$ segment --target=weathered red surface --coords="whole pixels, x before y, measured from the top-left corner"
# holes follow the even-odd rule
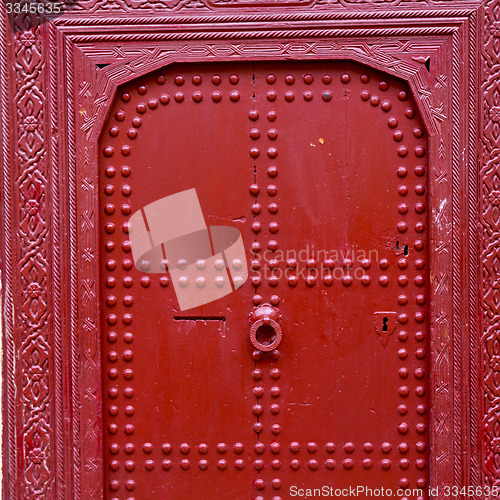
[[[381,481],[424,478],[447,499],[446,486],[465,487],[479,499],[495,497],[487,488],[500,485],[500,312],[498,236],[500,232],[500,89],[500,10],[498,0],[477,1],[321,0],[267,2],[260,0],[83,0],[65,15],[45,18],[23,10],[0,18],[2,169],[2,222],[4,498],[59,499],[141,498],[145,476],[151,489],[188,479],[192,494],[203,480],[215,486],[219,476],[232,499],[229,477],[244,484],[244,497],[284,498],[291,479],[332,477],[341,482],[360,474],[368,481],[378,473]],[[428,182],[427,204],[428,228],[421,235],[429,255],[422,274],[429,296],[425,331],[429,345],[426,358],[417,361],[414,315],[403,328],[397,316],[416,305],[409,291],[415,288],[414,248],[409,245],[409,267],[399,270],[393,254],[386,270],[377,267],[382,255],[372,258],[369,286],[314,277],[281,278],[274,288],[268,271],[256,293],[250,281],[234,294],[194,312],[199,317],[218,312],[203,324],[182,313],[174,320],[172,283],[162,288],[156,275],[147,288],[140,283],[145,271],[135,272],[131,288],[119,283],[105,295],[103,264],[116,259],[115,274],[124,273],[121,241],[108,258],[104,245],[121,234],[124,215],[112,234],[102,232],[109,216],[117,218],[126,199],[135,206],[151,201],[138,199],[140,183],[162,196],[191,183],[185,161],[196,168],[203,210],[218,223],[242,229],[249,258],[253,241],[261,244],[261,255],[272,238],[282,250],[309,240],[325,247],[345,234],[353,244],[355,235],[374,230],[396,236],[398,221],[415,218],[415,170],[396,180],[397,164],[379,163],[376,156],[414,140],[407,129],[401,142],[392,140],[393,129],[366,130],[372,121],[406,109],[393,93],[395,81],[386,92],[376,88],[379,70],[406,82],[426,127],[427,169],[420,183]],[[167,127],[176,137],[177,165],[163,157],[164,172],[181,172],[149,183],[146,168],[157,173],[161,166],[135,163],[127,182],[117,162],[115,177],[105,181],[115,185],[114,214],[103,212],[101,135],[108,137],[107,113],[128,84],[136,92],[137,82],[164,71],[166,75],[185,74],[186,82],[172,91],[170,104],[156,108],[156,116],[178,110],[177,124],[149,121],[150,144],[139,152],[146,159],[173,144],[157,133]],[[388,114],[366,100],[356,114],[362,147],[333,140],[333,130],[349,139],[344,123],[357,132],[344,111],[358,101],[363,89],[351,63],[344,69],[342,60],[365,64],[371,79],[366,88],[392,101]],[[332,199],[342,189],[324,174],[345,164],[332,162],[346,152],[358,159],[371,143],[357,186],[379,171],[363,194],[352,190]],[[253,359],[252,324],[259,344],[264,330],[281,332],[280,359]],[[407,416],[397,414],[397,392],[377,393],[378,415],[369,404],[376,376],[387,378],[379,384],[409,388]],[[275,323],[248,322],[257,293],[264,303],[279,295]],[[255,163],[262,230],[253,234],[253,164],[248,153],[253,146],[261,151]],[[417,418],[430,423],[419,441],[428,442],[426,469],[416,469]],[[207,429],[209,400],[222,401],[227,426]],[[320,65],[337,77],[324,88],[358,90],[323,101]],[[347,214],[347,200],[351,200],[350,215],[361,202],[381,201],[365,208],[363,219],[378,216],[374,227],[364,227]],[[396,366],[428,367],[424,379],[397,379]],[[111,402],[108,353],[116,351],[118,397]],[[335,365],[340,349],[359,338],[367,340],[357,351],[370,353],[358,361],[354,349]],[[117,313],[117,341],[109,345],[102,319]],[[122,122],[115,142],[131,144],[130,160],[145,134],[130,139]],[[408,185],[408,214],[394,212],[400,203],[393,186]],[[269,144],[277,145],[277,177],[267,176]],[[398,442],[409,442],[410,468],[400,470]],[[210,80],[220,72],[223,101],[213,103]],[[207,378],[190,383],[190,360],[201,378],[209,361],[218,364]],[[196,428],[167,404],[182,398]],[[127,309],[132,315],[132,343],[126,343],[122,317]],[[163,394],[164,418],[150,400],[138,407],[151,394]],[[399,274],[410,277],[404,292],[394,293]],[[361,329],[343,337],[341,326],[364,323]],[[407,345],[408,357],[397,362],[395,345]],[[376,439],[382,411],[394,411]],[[417,398],[427,405],[427,415],[415,415]],[[301,406],[314,391],[307,384],[317,388],[315,406]],[[370,454],[362,450],[365,433],[375,449]],[[384,241],[364,239],[358,244],[383,247]],[[276,122],[266,122],[269,107],[276,106]],[[332,225],[349,219],[350,234]],[[121,194],[120,179],[132,187],[130,196]],[[113,417],[120,424],[114,436],[107,431]],[[251,123],[248,112],[258,106],[260,119]],[[127,491],[124,477],[138,481],[135,490]],[[195,114],[185,121],[187,108],[201,115],[201,133]],[[405,418],[409,425],[408,434],[395,433]],[[301,79],[307,71],[316,77],[310,87]],[[180,452],[180,435],[191,448],[186,455]],[[256,362],[262,371],[262,380],[251,378]],[[354,411],[351,426],[337,416]],[[263,80],[272,70],[278,76],[275,85]],[[145,322],[162,317],[162,323],[148,330]],[[111,458],[109,445],[120,442],[120,451]],[[268,214],[271,198],[279,205],[278,213]],[[261,477],[267,484],[262,492],[252,483]],[[265,96],[271,87],[278,89],[275,102]],[[411,223],[399,241],[416,234]],[[190,82],[195,73],[204,76],[199,87]],[[208,380],[224,381],[228,395]],[[382,456],[391,461],[390,470],[381,471]],[[111,495],[111,480],[120,480],[119,491]],[[287,73],[296,76],[293,86],[282,82]],[[417,384],[428,390],[420,399],[414,392]],[[127,422],[135,424],[134,434],[123,434]],[[122,378],[127,364],[134,373],[131,380]],[[312,101],[304,101],[305,89],[314,88]],[[136,445],[133,455],[124,452],[127,441]],[[228,101],[228,93],[239,90],[240,100]],[[197,91],[204,95],[199,105],[190,101]],[[124,473],[126,461],[134,461],[135,471]],[[338,82],[345,70],[352,76],[349,83]],[[115,295],[114,314],[104,300]],[[233,448],[238,438],[245,448],[239,455]],[[277,454],[270,449],[273,438],[282,446]],[[407,343],[398,340],[401,329],[409,332]],[[118,460],[120,468],[112,474],[109,460]],[[397,295],[408,295],[408,305],[399,305]],[[206,145],[205,163],[195,145]],[[380,450],[383,441],[393,446],[387,455]],[[173,444],[169,455],[160,451],[163,443]],[[177,91],[186,94],[181,104],[172,97]],[[335,404],[348,397],[357,407]],[[293,103],[283,99],[287,90],[295,93]],[[190,461],[189,471],[180,470],[181,459]],[[163,459],[173,461],[169,472],[162,469]],[[386,288],[378,284],[381,274],[389,277]],[[271,482],[278,477],[283,485],[275,492]],[[232,73],[241,78],[235,87],[228,80]],[[148,441],[154,445],[149,454],[140,447]],[[362,469],[365,457],[372,460],[372,469]],[[135,395],[125,399],[124,388],[132,387]],[[266,135],[271,127],[278,131],[274,141]],[[353,469],[344,469],[345,459],[354,459]],[[269,184],[277,186],[274,198],[266,191]],[[281,371],[278,379],[271,378],[271,366]],[[281,388],[277,399],[270,395],[272,386]],[[415,141],[403,161],[413,159]],[[358,377],[372,370],[365,386]],[[136,414],[125,417],[125,406],[133,407]],[[251,128],[259,129],[260,138],[250,138]],[[152,385],[161,374],[170,382]],[[226,453],[217,452],[216,444],[226,443]],[[313,438],[318,451],[305,451]],[[109,406],[118,406],[116,418],[109,414]],[[227,460],[227,470],[219,470],[219,460]],[[309,460],[318,461],[317,471],[310,470]],[[208,470],[201,471],[199,460],[207,460]],[[384,251],[397,250],[395,238]],[[335,460],[335,469],[326,469],[328,459]],[[272,469],[272,459],[280,460],[280,469]],[[372,420],[362,419],[369,405]],[[252,426],[263,423],[259,437]],[[310,425],[313,408],[319,421]],[[259,402],[262,415],[252,413]],[[222,114],[206,112],[211,105]],[[324,448],[335,441],[335,452]],[[376,309],[375,302],[392,301]],[[289,467],[296,458],[300,469]]]
[[[289,487],[351,486],[421,488],[428,487],[428,251],[427,136],[406,83],[354,63],[296,63],[178,66],[155,72],[119,89],[100,142],[101,278],[105,497],[146,499],[289,498]],[[161,276],[133,266],[126,225],[130,214],[155,200],[195,187],[208,224],[231,225],[241,230],[252,275],[245,285],[229,296],[201,307],[180,312],[168,273]],[[256,350],[249,337],[251,323],[267,317],[284,334],[280,345],[269,353]],[[267,303],[271,306],[249,317],[255,307]]]

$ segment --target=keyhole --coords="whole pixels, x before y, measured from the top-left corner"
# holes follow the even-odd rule
[[[382,330],[383,332],[387,332],[388,330],[388,324],[387,326],[388,318],[386,317],[383,318],[383,323]]]
[[[399,241],[396,242],[395,250],[398,251],[399,251]]]

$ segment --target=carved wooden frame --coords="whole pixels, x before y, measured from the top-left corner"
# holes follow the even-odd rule
[[[16,16],[12,27],[2,15],[1,73],[3,162],[2,241],[4,312],[4,472],[5,498],[97,499],[103,496],[101,447],[100,328],[98,281],[97,138],[118,85],[173,62],[302,59],[353,59],[409,81],[431,136],[429,146],[430,157],[432,314],[431,329],[431,485],[500,486],[500,224],[500,0],[488,0],[485,5],[470,1],[332,0],[281,0],[280,5],[256,0],[85,0],[64,16],[42,23],[31,15]]]

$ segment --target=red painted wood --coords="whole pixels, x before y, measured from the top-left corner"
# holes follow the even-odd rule
[[[258,0],[185,0],[162,2],[115,0],[85,0],[64,16],[44,18],[26,12],[0,17],[1,102],[3,172],[1,251],[2,256],[4,421],[4,498],[95,499],[110,495],[107,421],[108,393],[102,391],[103,375],[110,362],[100,357],[109,349],[101,322],[106,305],[101,299],[103,251],[99,140],[118,88],[158,71],[181,71],[179,65],[188,64],[192,73],[227,62],[226,78],[241,63],[253,75],[266,60],[278,72],[297,64],[332,64],[347,60],[366,65],[371,76],[378,70],[406,81],[428,133],[428,243],[428,343],[428,386],[428,469],[421,471],[433,487],[455,486],[475,488],[473,498],[495,498],[487,488],[500,485],[498,246],[498,152],[500,137],[498,126],[499,10],[497,0],[484,2],[430,0],[413,2],[325,0],[265,2]],[[281,369],[279,404],[291,409],[270,417],[270,397],[262,396],[262,438],[270,443],[272,422],[282,420],[279,440],[309,439],[297,416],[309,408],[295,405],[309,379],[317,379],[328,348],[339,348],[333,343],[314,344],[315,334],[340,335],[326,327],[324,310],[318,317],[301,317],[303,335],[296,339],[286,323],[294,315],[293,300],[329,304],[337,291],[357,295],[356,280],[348,287],[324,283],[321,276],[311,288],[299,281],[293,291],[283,279],[272,288],[266,276],[258,291],[266,302],[272,293],[280,296],[278,323],[283,332],[279,360],[272,361]],[[311,184],[311,176],[291,183],[284,174],[304,160],[301,129],[293,129],[292,124],[306,124],[323,137],[321,112],[304,122],[294,111],[303,97],[297,94],[288,109],[280,99],[279,120],[291,109],[292,119],[277,125],[278,163],[294,154],[268,182],[276,185],[279,210],[255,236],[243,214],[225,210],[223,203],[203,209],[242,230],[247,247],[255,237],[264,246],[272,235],[280,246],[300,243],[302,237],[323,242],[335,237],[329,227],[308,224],[311,214],[320,221],[326,215],[317,208],[347,198],[327,200],[325,184]],[[224,311],[225,327],[233,333],[238,310],[231,303],[239,299],[245,301],[244,327],[236,333],[239,348],[220,364],[229,375],[237,365],[245,385],[255,386],[243,355],[251,355],[248,318],[253,296],[249,283],[222,303],[231,304],[231,312]],[[316,471],[310,471],[307,457],[327,454],[319,435],[317,452],[306,452],[301,440],[298,471],[289,468],[294,453],[281,448],[282,459],[280,497],[290,477],[319,477],[327,472],[320,460]],[[248,144],[239,141],[231,154],[240,154],[243,162],[224,167],[230,170],[248,165],[248,148],[267,139],[264,133],[254,144],[247,119],[220,103],[230,123],[242,126]],[[376,311],[374,322],[387,317],[388,331],[376,336],[381,353],[389,352],[398,336],[396,310]],[[201,471],[192,445],[190,451],[191,469],[175,477],[216,478],[217,449],[209,442],[207,471]],[[365,473],[356,465],[349,472],[342,467],[346,456],[361,461],[359,444],[351,455],[342,450],[348,438],[335,436],[335,478]],[[225,175],[222,183],[200,187],[223,190],[248,212],[252,196]],[[151,454],[135,451],[136,469],[128,476],[159,477],[164,456],[154,442],[155,468],[146,474],[144,467]],[[327,322],[342,321],[327,314],[347,301],[341,315],[365,315],[367,304],[341,298],[326,311]],[[258,453],[245,443],[247,466],[241,472],[229,467],[224,472],[242,480],[259,478],[252,464]],[[316,208],[310,215],[299,209],[300,229],[290,230],[293,197]],[[316,355],[313,360],[295,355],[292,347],[306,335]],[[147,290],[135,282],[132,293],[135,307],[138,288],[147,295],[153,290],[172,297],[172,286],[160,288],[152,283]],[[254,423],[253,402],[235,400],[247,413],[237,417]],[[268,498],[272,477],[268,464],[259,475],[267,482],[261,497]],[[381,360],[373,355],[350,369],[362,372]],[[264,146],[256,166],[259,179],[267,177]],[[331,143],[315,141],[308,154],[319,156]],[[210,119],[211,128],[204,126],[199,138],[212,147],[205,134],[222,128]],[[392,297],[395,267],[390,262],[386,292]],[[114,498],[140,498],[139,492],[127,492],[123,485]],[[194,332],[220,330],[212,323],[192,326]],[[256,81],[262,105],[270,106],[263,93],[268,84]],[[393,140],[379,132],[374,150]],[[267,353],[258,363],[264,374],[271,368]],[[380,185],[374,182],[363,199],[372,200]],[[134,338],[132,364],[137,364],[141,352]],[[321,156],[304,171],[323,170]],[[260,200],[267,197],[267,182],[260,181]],[[269,221],[280,224],[278,232],[267,234]],[[195,154],[192,140],[185,144],[186,156]],[[301,370],[302,377],[283,371],[286,366]],[[379,287],[373,266],[370,290]],[[274,454],[268,448],[262,454],[265,465]],[[329,216],[342,220],[343,205]],[[329,379],[316,381],[323,395]],[[326,435],[331,415],[320,420]],[[263,378],[264,393],[276,381]],[[180,321],[175,323],[180,336],[187,333]],[[381,478],[394,477],[394,464]],[[376,133],[370,130],[361,139],[373,140]],[[182,389],[197,392],[185,380]],[[395,430],[393,414],[386,429]],[[379,105],[370,111],[384,117]],[[370,426],[363,421],[358,437]],[[170,313],[173,301],[161,304]],[[206,401],[210,394],[204,391],[198,401]],[[393,446],[389,460],[399,454]],[[281,95],[289,86],[279,83]],[[416,362],[411,353],[404,363]],[[248,494],[259,495],[251,484]],[[259,220],[267,213],[264,205]]]
[[[287,498],[293,485],[303,488],[366,486],[373,488],[428,487],[428,250],[427,139],[408,86],[394,78],[353,63],[308,63],[177,66],[148,75],[119,89],[100,142],[101,272],[105,498],[125,498],[127,491],[136,498]],[[208,224],[231,225],[242,231],[251,273],[249,281],[233,294],[201,307],[180,312],[169,275],[152,274],[133,266],[126,227],[129,214],[158,199],[195,187]],[[270,303],[278,310],[284,340],[270,353],[256,351],[249,340],[249,315],[255,306]]]

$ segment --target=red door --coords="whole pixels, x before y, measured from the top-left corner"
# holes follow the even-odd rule
[[[395,498],[427,498],[426,494],[398,492],[398,488],[426,488],[428,480],[427,265],[427,138],[409,89],[401,81],[350,62],[294,63],[172,66],[119,89],[101,140],[100,179],[102,258],[104,429],[105,497],[112,499],[285,499],[304,488],[360,486],[391,489]],[[169,272],[151,272],[157,262],[143,261],[135,267],[128,233],[130,216],[156,200],[195,188],[207,226],[231,226],[241,231],[249,270],[248,281],[228,295],[198,307],[182,311]],[[187,280],[183,285],[188,295],[197,283]]]

